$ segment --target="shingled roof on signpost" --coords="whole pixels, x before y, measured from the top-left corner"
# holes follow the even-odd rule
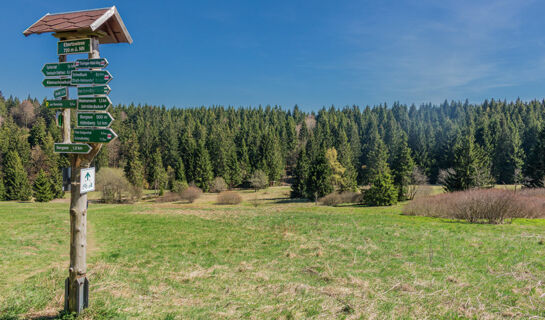
[[[27,35],[54,32],[54,36],[66,39],[70,39],[72,35],[76,38],[83,34],[96,35],[101,44],[112,43],[132,43],[132,39],[123,22],[115,6],[106,8],[53,14],[47,14],[36,22],[23,32],[26,37]]]

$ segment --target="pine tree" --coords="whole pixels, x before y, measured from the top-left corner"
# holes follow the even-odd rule
[[[134,186],[141,189],[144,187],[144,167],[140,159],[138,142],[135,134],[133,133],[129,139],[128,138],[125,145],[126,153],[126,161],[125,165],[124,170],[125,175],[128,181]]]
[[[365,204],[373,206],[388,206],[397,203],[398,195],[397,189],[394,185],[393,180],[391,176],[388,172],[382,172],[375,176],[369,189],[364,191],[364,200]]]
[[[150,172],[150,181],[153,186],[154,190],[159,190],[159,195],[162,195],[167,186],[168,180],[168,176],[166,171],[164,167],[163,168],[163,163],[160,150],[156,148],[156,152],[153,154],[152,161],[152,166]]]
[[[0,177],[0,201],[2,201],[6,200],[6,192],[4,183],[4,179]]]
[[[535,142],[526,161],[525,172],[526,178],[525,185],[528,187],[537,188],[541,188],[545,187],[545,182],[544,184],[545,176],[545,125],[539,133]]]
[[[354,167],[353,160],[353,152],[347,138],[345,133],[342,129],[339,134],[339,147],[338,151],[340,164],[345,168],[345,170],[342,176],[342,184],[340,187],[340,191],[355,191],[357,188],[357,173]]]
[[[204,191],[207,192],[209,188],[209,185],[213,178],[212,166],[210,160],[208,152],[204,144],[204,141],[200,141],[197,145],[193,158],[194,160],[193,166],[194,172],[194,178],[193,182],[200,188]]]
[[[284,166],[284,162],[282,156],[281,149],[278,140],[274,135],[270,128],[267,133],[263,135],[262,140],[260,146],[260,155],[261,161],[260,165],[269,177],[269,181],[278,181],[281,177]]]
[[[331,183],[331,178],[332,174],[330,166],[325,155],[325,149],[320,150],[322,151],[318,151],[315,157],[310,164],[309,173],[305,189],[306,197],[311,200],[315,200],[326,195],[334,191],[333,185]]]
[[[299,155],[297,159],[296,166],[293,173],[293,182],[291,186],[292,191],[291,189],[290,198],[301,198],[306,196],[306,187],[309,171],[309,160],[305,148],[302,148],[299,153]]]
[[[27,177],[27,174],[23,167],[20,157],[14,150],[9,150],[4,159],[4,171],[5,175],[4,179],[6,191],[6,200],[16,200],[29,201],[32,195],[31,187]]]
[[[366,150],[366,154],[365,171],[366,181],[372,182],[380,174],[386,172],[390,173],[390,171],[387,160],[388,160],[388,154],[386,146],[380,137],[377,129],[376,131],[372,131],[372,133],[367,144]]]
[[[411,152],[408,146],[406,136],[402,137],[397,146],[394,146],[393,158],[393,162],[391,168],[393,178],[393,182],[398,191],[398,200],[402,201],[407,199],[407,188],[410,182],[410,177],[414,167],[414,163],[411,156]]]
[[[475,143],[472,129],[468,129],[465,134],[459,137],[454,147],[454,166],[443,173],[443,177],[440,181],[446,191],[458,191],[490,186],[492,182],[490,174],[490,166],[487,158],[481,147]]]
[[[40,170],[34,183],[33,187],[34,191],[34,195],[35,201],[40,202],[48,202],[52,200],[54,195],[53,194],[51,181],[47,174],[42,170]]]

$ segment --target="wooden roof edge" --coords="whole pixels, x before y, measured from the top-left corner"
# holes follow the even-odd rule
[[[99,18],[94,22],[90,25],[91,30],[94,31],[100,27],[106,22],[114,15],[121,28],[124,35],[127,40],[127,43],[131,44],[133,41],[117,9],[116,6],[113,6]]]
[[[30,29],[36,24],[39,22],[45,17],[51,14],[49,13],[47,13],[39,19],[26,29],[23,31],[23,35],[26,37],[32,34],[34,33],[28,30]]]

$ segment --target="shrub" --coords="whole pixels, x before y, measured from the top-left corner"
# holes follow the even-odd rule
[[[269,183],[268,177],[264,172],[260,170],[256,170],[249,179],[249,184],[250,182],[251,187],[257,191],[259,189],[263,189],[267,187]]]
[[[218,195],[216,203],[221,205],[225,205],[229,204],[233,205],[234,204],[238,204],[242,202],[242,198],[237,192],[233,191],[226,191],[222,192]]]
[[[224,179],[221,177],[216,177],[212,182],[210,186],[210,192],[217,193],[219,193],[227,190],[228,188],[228,186]]]
[[[192,203],[201,196],[203,192],[200,188],[194,186],[190,186],[183,190],[180,194],[180,198],[189,202],[190,203]]]
[[[387,173],[380,173],[374,180],[370,188],[364,191],[364,195],[363,197],[365,204],[373,206],[388,206],[397,203],[398,194],[396,188],[393,184],[391,176]]]
[[[544,192],[537,196],[531,192],[526,193],[522,192],[516,193],[512,191],[496,189],[480,189],[443,194],[419,198],[409,203],[404,209],[404,214],[411,215],[417,215],[465,220],[472,223],[480,223],[499,224],[504,222],[509,219],[518,218],[532,218],[545,217],[545,201]]]
[[[331,206],[335,206],[344,203],[357,203],[361,202],[361,194],[353,192],[349,192],[337,193],[334,192],[327,195],[317,200],[323,205]]]
[[[123,202],[125,195],[129,194],[130,190],[130,185],[128,181],[125,177],[120,169],[108,168],[102,168],[97,174],[97,190],[102,192],[102,200],[106,203],[116,203]]]
[[[164,195],[158,198],[157,198],[156,202],[174,202],[182,200],[181,194],[179,193],[169,192]]]
[[[171,191],[178,194],[185,190],[188,186],[187,182],[183,181],[175,180],[172,182],[172,186]]]

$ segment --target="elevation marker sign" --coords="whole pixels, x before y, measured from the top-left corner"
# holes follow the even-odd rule
[[[79,128],[75,128],[74,131],[74,141],[78,142],[101,143],[108,143],[113,140],[117,137],[116,133],[110,128],[101,128],[93,129]]]
[[[76,71],[73,71],[71,77],[72,75],[72,85],[98,84],[107,84],[111,81],[112,77],[108,71],[104,70],[80,70]]]
[[[81,113],[81,112],[77,114],[77,123],[78,127],[109,127],[114,120],[112,116],[108,113]]]
[[[60,55],[72,54],[85,53],[91,53],[91,40],[89,37],[84,39],[68,40],[58,42],[57,54]]]

